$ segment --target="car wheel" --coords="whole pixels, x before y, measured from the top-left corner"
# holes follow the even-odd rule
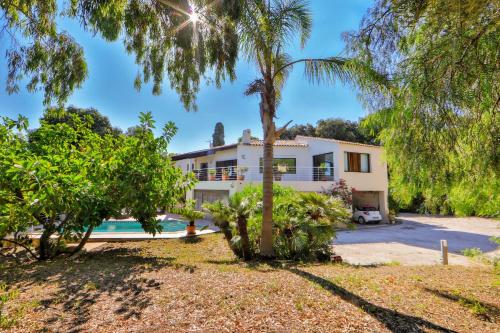
[[[361,224],[365,224],[365,219],[364,218],[360,216],[358,219],[358,223]]]

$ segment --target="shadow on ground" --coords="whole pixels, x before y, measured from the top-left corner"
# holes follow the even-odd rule
[[[160,283],[155,280],[141,277],[142,273],[158,270],[166,266],[171,266],[174,258],[160,258],[141,253],[138,249],[109,247],[102,250],[81,255],[77,260],[67,260],[61,259],[50,262],[35,263],[18,270],[19,274],[0,274],[0,278],[9,283],[20,283],[25,288],[30,285],[42,283],[48,281],[58,283],[59,288],[40,302],[42,304],[36,311],[43,311],[49,309],[53,316],[45,320],[44,330],[51,331],[58,331],[63,327],[72,327],[71,332],[79,332],[83,330],[83,325],[91,319],[93,305],[98,302],[102,302],[102,296],[112,298],[112,302],[119,305],[113,312],[124,319],[133,318],[140,319],[142,311],[152,303],[148,292],[160,288]]]
[[[500,307],[493,304],[482,302],[478,300],[473,297],[468,297],[452,292],[428,288],[424,288],[424,290],[434,295],[459,304],[467,308],[477,316],[484,320],[495,323],[500,320]]]
[[[391,226],[376,228],[368,228],[351,231],[343,231],[338,233],[338,237],[335,241],[335,245],[345,245],[375,243],[389,243],[394,242],[427,249],[440,251],[440,240],[448,240],[449,251],[460,255],[464,248],[480,248],[483,254],[497,249],[499,246],[490,240],[491,235],[486,235],[470,231],[452,230],[453,225],[445,226],[432,224],[428,224],[414,221],[406,217],[402,224]]]
[[[433,323],[419,317],[406,315],[393,310],[387,309],[369,302],[363,298],[335,284],[330,281],[310,273],[296,268],[287,268],[288,271],[319,285],[324,289],[350,303],[358,307],[381,323],[392,332],[424,332],[429,329],[441,332],[457,332]]]

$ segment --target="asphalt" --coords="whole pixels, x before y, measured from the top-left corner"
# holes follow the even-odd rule
[[[473,260],[462,255],[461,251],[467,248],[478,248],[487,256],[491,258],[496,257],[500,258],[500,251],[497,245],[490,240],[491,235],[500,237],[500,224],[498,220],[479,218],[463,218],[419,215],[413,214],[404,214],[397,217],[401,223],[395,225],[361,226],[357,230],[337,232],[337,238],[334,242],[334,250],[348,263],[360,265],[369,265],[387,263],[406,265],[432,265],[441,263],[440,240],[447,240],[449,251],[449,265],[475,265],[480,264],[480,260]]]

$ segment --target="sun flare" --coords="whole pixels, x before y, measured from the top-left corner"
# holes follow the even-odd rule
[[[197,23],[199,20],[199,14],[195,12],[193,12],[189,14],[190,21],[194,23]]]

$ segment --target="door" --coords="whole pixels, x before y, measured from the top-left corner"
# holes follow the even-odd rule
[[[313,181],[334,181],[334,170],[333,153],[327,153],[313,156]]]
[[[208,171],[208,163],[204,162],[206,163],[200,163],[200,168],[198,176],[198,179],[201,181],[207,181]]]

